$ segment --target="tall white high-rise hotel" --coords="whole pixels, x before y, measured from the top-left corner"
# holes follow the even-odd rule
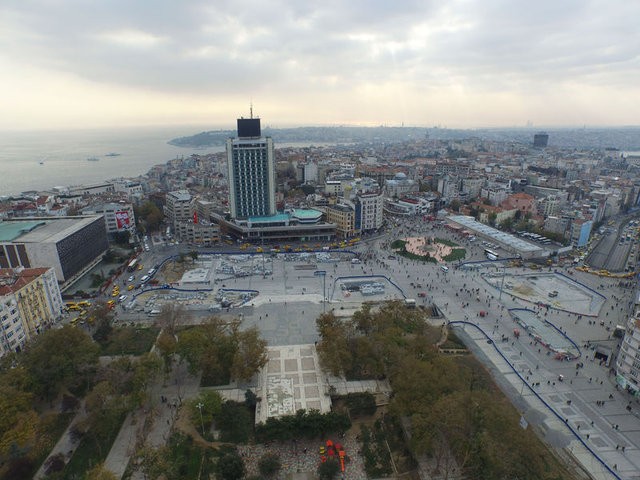
[[[260,119],[251,118],[247,119],[242,118],[237,120],[237,130],[238,138],[229,138],[226,145],[229,189],[229,202],[230,214],[233,219],[247,219],[251,217],[260,217],[276,215],[274,146],[271,137],[261,137]]]

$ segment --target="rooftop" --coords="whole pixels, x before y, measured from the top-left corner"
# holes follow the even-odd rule
[[[10,242],[39,226],[46,223],[42,221],[4,221],[0,223],[0,242]]]
[[[322,212],[314,209],[294,209],[292,215],[294,217],[300,219],[307,220],[320,218],[322,216]]]
[[[47,272],[49,268],[34,268],[22,269],[2,268],[0,271],[0,296],[2,296],[16,292],[33,281],[38,277]]]
[[[271,216],[249,217],[248,222],[253,224],[258,223],[276,223],[287,222],[289,219],[289,214],[285,213],[278,213],[278,214]]]
[[[76,217],[49,217],[25,220],[27,219],[6,220],[0,223],[0,241],[8,242],[15,241],[26,243],[51,242],[55,243],[95,221],[98,216],[81,216]]]
[[[167,194],[179,201],[190,201],[191,199],[191,194],[186,190],[180,190],[176,191],[172,191]]]
[[[542,248],[525,241],[508,233],[503,232],[480,222],[476,221],[473,217],[460,215],[449,216],[448,219],[469,229],[480,233],[514,249],[521,252],[543,252]]]

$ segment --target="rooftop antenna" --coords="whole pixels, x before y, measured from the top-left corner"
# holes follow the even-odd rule
[[[250,103],[250,117],[252,120],[253,116],[253,111],[252,100]]]

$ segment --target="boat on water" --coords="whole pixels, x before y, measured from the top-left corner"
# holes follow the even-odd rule
[[[105,155],[105,156],[110,157],[114,157],[119,156],[122,154],[114,152],[110,152]]]
[[[99,161],[99,158],[98,158],[94,156],[87,158],[87,161]]]

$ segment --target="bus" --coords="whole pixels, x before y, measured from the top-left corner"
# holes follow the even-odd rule
[[[135,271],[137,267],[138,259],[134,259],[128,264],[127,269],[130,272]]]
[[[489,249],[485,249],[484,252],[488,259],[494,261],[498,259],[499,258],[499,254],[498,253],[494,251]]]

